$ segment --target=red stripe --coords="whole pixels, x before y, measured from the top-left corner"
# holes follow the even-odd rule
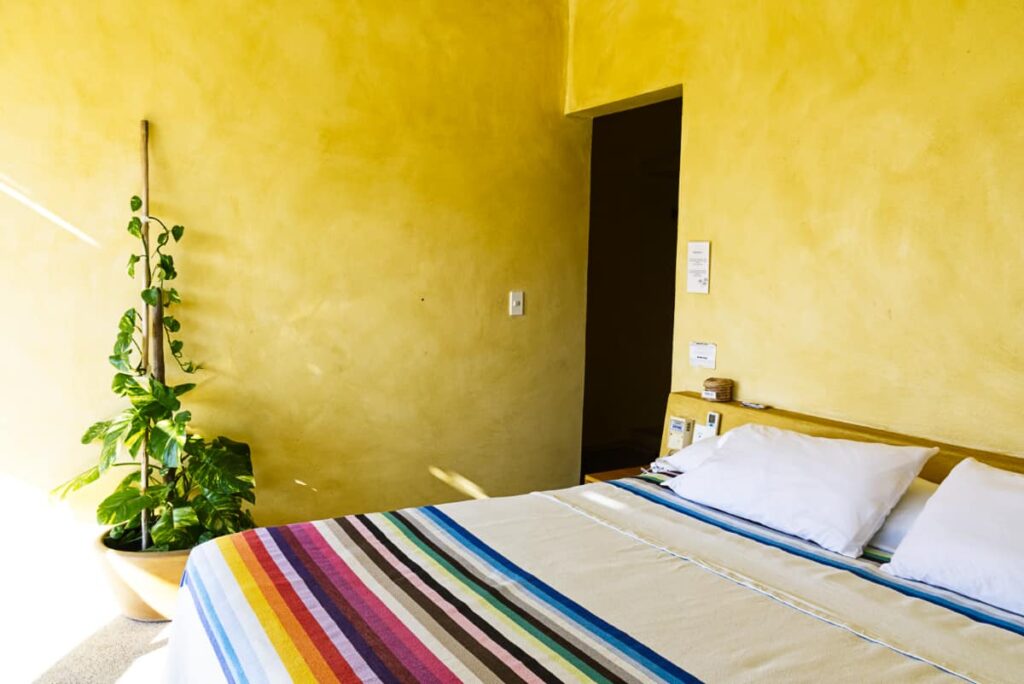
[[[342,655],[317,619],[312,614],[281,569],[272,557],[257,533],[253,532],[242,535],[260,564],[272,581],[275,588],[336,676],[343,682],[360,682],[360,679]]]
[[[405,663],[408,668],[422,678],[429,674],[435,681],[458,682],[458,677],[439,659],[421,641],[361,580],[345,563],[314,526],[290,529],[302,540],[307,551],[321,567],[329,565],[328,576],[332,582],[346,597],[363,618],[388,645],[389,649]]]

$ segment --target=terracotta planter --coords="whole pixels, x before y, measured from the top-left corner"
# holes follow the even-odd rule
[[[189,550],[161,552],[128,552],[109,548],[104,542],[106,535],[106,531],[96,541],[97,549],[113,592],[125,616],[134,620],[150,622],[168,621],[172,619],[180,581],[189,555]]]

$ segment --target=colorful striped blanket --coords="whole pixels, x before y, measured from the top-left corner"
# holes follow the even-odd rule
[[[873,580],[868,560],[837,565],[833,554],[682,500],[650,480],[632,479],[541,494],[355,516],[255,530],[206,543],[193,551],[188,564],[170,645],[171,681],[287,682],[622,681],[632,682],[783,679],[813,681],[828,671],[833,678],[923,681],[954,676],[981,681],[1011,681],[1015,663],[1024,663],[1024,640],[1016,630],[987,614]]]
[[[571,678],[599,681],[692,681],[685,671],[556,591],[493,550],[434,506],[414,510],[358,516],[251,531],[218,540],[192,556],[183,584],[199,599],[199,614],[225,674],[233,681],[364,681],[453,682],[469,679],[557,683]],[[231,612],[220,610],[210,597],[228,592],[235,586],[241,587],[247,601]]]

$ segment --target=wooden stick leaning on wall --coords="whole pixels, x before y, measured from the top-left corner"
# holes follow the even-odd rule
[[[151,269],[149,253],[148,188],[148,121],[144,119],[141,123],[142,205],[142,231],[144,251],[143,257],[144,273],[144,285],[147,290],[151,284]],[[149,441],[148,433],[143,439],[140,458],[140,491],[145,493],[148,488],[149,459],[148,455]],[[149,530],[149,511],[144,508],[141,512],[141,550],[146,550],[148,546]],[[150,368],[149,357],[149,337],[147,329],[142,336],[142,362],[144,370],[148,373]],[[143,325],[149,327],[150,311],[149,303],[144,303]]]
[[[143,323],[144,329],[142,344],[142,365],[148,376],[165,383],[165,375],[163,332],[163,309],[161,292],[154,306],[144,305]],[[148,161],[149,123],[144,119],[141,123],[141,154],[142,188],[141,196],[142,230],[144,250],[143,259],[145,288],[150,289],[152,280],[152,271],[150,259],[149,224],[149,165]],[[142,444],[140,460],[140,490],[145,493],[148,488],[148,479],[150,468],[148,448],[149,444],[148,434]],[[141,546],[144,551],[149,544],[149,511],[144,509],[141,513]]]

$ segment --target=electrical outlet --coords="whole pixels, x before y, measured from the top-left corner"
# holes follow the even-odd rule
[[[697,443],[716,436],[718,434],[712,429],[705,425],[697,425],[694,430],[693,443]]]
[[[697,442],[717,436],[720,431],[721,414],[717,412],[709,412],[707,418],[707,423],[704,425],[697,425],[694,431],[693,442]]]

